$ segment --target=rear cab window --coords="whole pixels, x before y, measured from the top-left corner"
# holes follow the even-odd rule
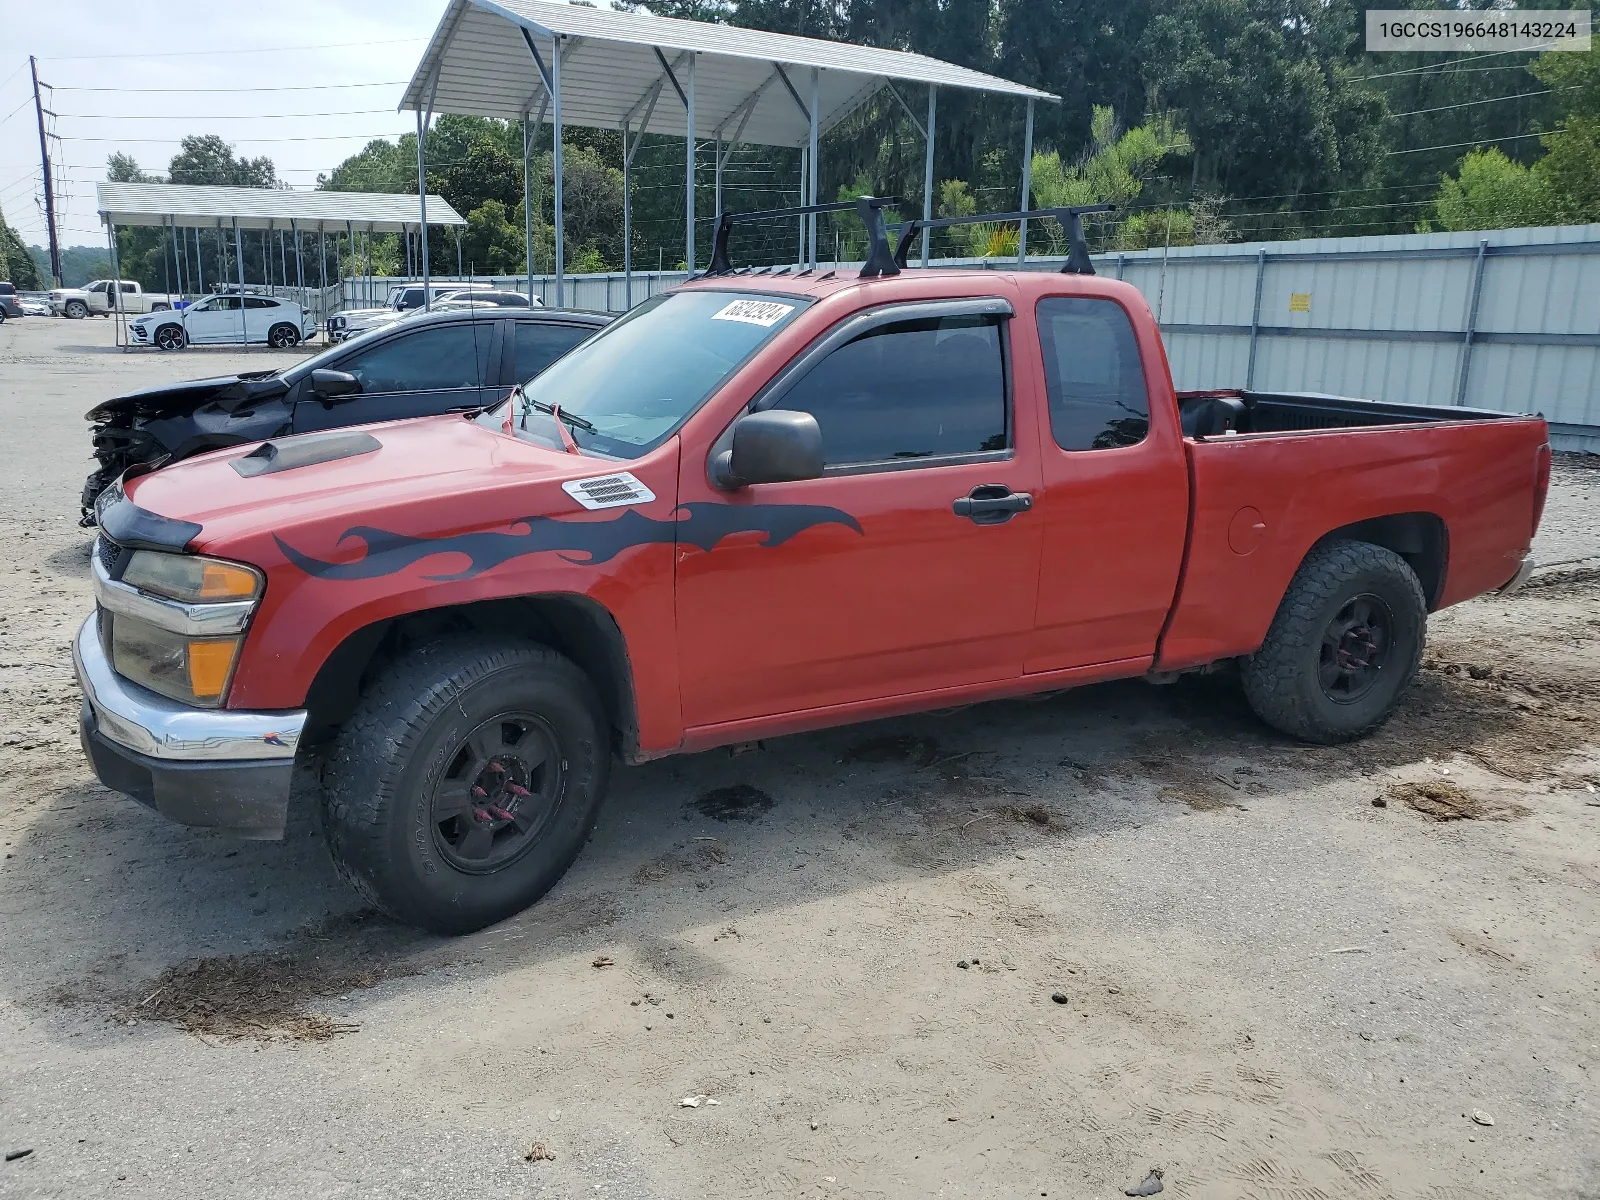
[[[1141,443],[1149,432],[1149,411],[1145,377],[1133,327],[1125,310],[1112,300],[1081,297],[1047,297],[1039,301],[1036,309],[1053,439],[1063,451],[1084,451],[1121,448]]]

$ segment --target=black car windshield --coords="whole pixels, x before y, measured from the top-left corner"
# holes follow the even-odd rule
[[[664,442],[730,375],[795,316],[807,302],[795,297],[708,290],[687,290],[651,298],[555,362],[539,376],[522,384],[507,402],[479,418],[486,426],[509,427],[520,437],[560,449],[564,445],[552,408],[571,418],[566,432],[580,449],[618,458],[636,458]]]

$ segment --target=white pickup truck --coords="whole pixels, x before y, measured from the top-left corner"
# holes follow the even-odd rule
[[[174,307],[172,298],[169,294],[145,293],[137,282],[126,280],[119,281],[103,279],[93,281],[79,289],[56,289],[49,293],[49,304],[52,314],[78,320],[91,314],[104,316],[109,315],[112,307],[112,293],[115,288],[116,307],[126,314],[140,314],[169,310]]]

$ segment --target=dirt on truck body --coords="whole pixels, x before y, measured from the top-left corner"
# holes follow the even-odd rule
[[[1157,680],[1236,663],[1250,707],[1270,726],[1309,743],[1337,743],[1366,735],[1393,714],[1422,659],[1428,613],[1522,581],[1549,479],[1550,453],[1542,419],[1301,395],[1174,392],[1155,319],[1132,286],[1079,273],[903,271],[872,260],[860,279],[813,271],[709,275],[639,306],[489,410],[267,441],[124,479],[99,497],[95,612],[76,639],[86,747],[102,780],[182,822],[279,837],[300,748],[323,745],[325,829],[340,870],[386,912],[440,931],[474,930],[531,904],[567,870],[593,826],[614,754],[630,762],[836,725],[1120,678]]]

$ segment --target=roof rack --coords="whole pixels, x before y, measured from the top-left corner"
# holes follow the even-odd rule
[[[881,210],[888,207],[898,208],[902,203],[899,198],[862,196],[854,200],[816,205],[735,213],[724,211],[719,214],[714,240],[711,262],[700,278],[732,274],[734,270],[728,256],[728,238],[733,224],[834,212],[855,211],[867,228],[871,249],[860,274],[864,278],[898,274],[903,263],[897,265],[889,247],[887,230]]]
[[[905,268],[911,241],[922,231],[961,225],[983,224],[1049,217],[1059,220],[1068,230],[1069,252],[1061,273],[1088,275],[1095,274],[1087,249],[1081,218],[1085,214],[1115,211],[1115,205],[1104,203],[1095,205],[1036,209],[1023,212],[994,213],[927,220],[915,219],[894,227],[902,233],[894,254],[896,268]]]
[[[882,214],[883,208],[899,208],[903,202],[898,198],[862,196],[852,201],[738,213],[723,211],[718,217],[711,262],[699,278],[723,276],[737,273],[728,256],[728,239],[733,224],[825,213],[855,211],[867,229],[871,249],[858,277],[871,278],[897,275],[907,267],[910,244],[921,231],[956,226],[1054,217],[1067,228],[1070,250],[1061,273],[1095,275],[1080,218],[1086,214],[1115,211],[1115,205],[1105,203],[1093,205],[1036,209],[1025,212],[992,213],[926,220],[917,218],[892,226],[901,235],[898,244],[891,253],[888,238],[889,231]]]

